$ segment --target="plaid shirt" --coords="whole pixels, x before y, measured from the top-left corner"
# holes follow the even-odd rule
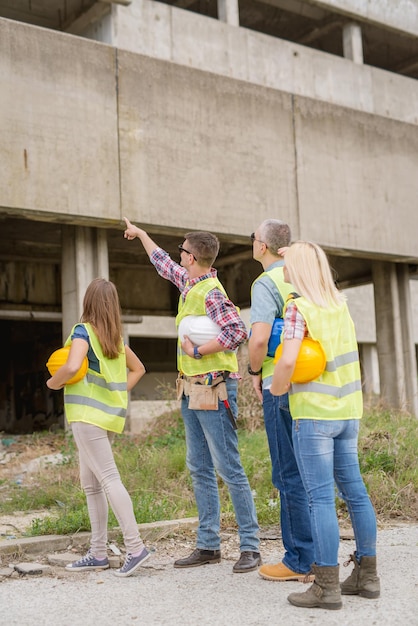
[[[216,287],[208,293],[205,300],[206,314],[216,323],[221,327],[221,331],[216,340],[227,350],[234,350],[247,339],[247,332],[246,327],[239,314],[234,304]],[[168,253],[160,248],[156,248],[152,253],[150,259],[157,271],[159,275],[176,285],[180,291],[183,302],[192,287],[199,282],[208,278],[217,278],[217,273],[213,267],[210,272],[196,278],[190,279],[187,270],[172,260]]]
[[[283,339],[292,339],[294,338],[303,340],[307,332],[306,322],[301,314],[298,310],[294,302],[290,301],[286,308],[286,312],[284,318],[284,330]]]

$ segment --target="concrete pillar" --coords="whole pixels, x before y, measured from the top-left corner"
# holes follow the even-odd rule
[[[61,267],[62,311],[62,327],[63,341],[66,340],[73,326],[80,318],[82,311],[82,303],[87,286],[95,277],[102,277],[108,279],[109,275],[107,238],[105,230],[87,227],[63,225],[62,230],[62,263]]]
[[[64,225],[62,229],[62,268],[61,272],[62,292],[62,328],[64,341],[68,336],[72,327],[79,319],[82,312],[82,303],[87,286],[95,277],[109,278],[108,254],[106,230],[79,226],[68,226]]]
[[[363,54],[362,33],[360,25],[355,23],[348,23],[343,28],[343,54],[345,58],[349,59],[358,64],[363,64],[364,60]]]
[[[218,19],[221,21],[233,26],[239,26],[239,5],[238,0],[217,0],[218,15]]]
[[[417,370],[413,337],[411,301],[409,291],[409,278],[407,266],[399,265],[388,262],[373,262],[372,268],[375,302],[376,332],[380,379],[380,389],[382,401],[390,407],[409,412],[418,417],[417,390]]]
[[[375,344],[364,343],[359,346],[361,358],[363,386],[365,394],[372,394],[379,395],[380,393],[379,367],[377,349]]]
[[[404,361],[406,374],[404,381],[407,401],[407,410],[418,417],[418,390],[417,365],[414,335],[414,324],[410,286],[409,268],[407,264],[397,264],[396,269],[398,281],[398,289],[400,309],[402,317],[402,322],[401,324]]]

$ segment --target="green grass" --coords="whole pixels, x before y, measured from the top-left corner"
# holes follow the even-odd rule
[[[363,476],[378,515],[388,518],[418,519],[418,476],[416,455],[418,448],[418,419],[407,415],[391,412],[372,411],[362,420],[360,442],[360,464]]]
[[[158,421],[158,433],[144,437],[124,435],[115,437],[113,447],[116,461],[123,481],[132,498],[137,522],[141,523],[197,516],[190,476],[185,461],[186,455],[183,424],[180,414],[173,413]],[[359,449],[360,462],[364,479],[379,518],[383,520],[392,519],[416,519],[418,510],[418,474],[416,468],[416,451],[418,447],[418,421],[408,416],[391,412],[369,411],[361,422]],[[46,441],[49,447],[48,452],[61,452],[65,458],[65,463],[40,470],[31,481],[27,475],[19,486],[14,479],[2,480],[0,487],[0,506],[3,514],[19,511],[52,511],[44,519],[34,518],[28,535],[67,534],[90,529],[85,497],[79,483],[77,453],[71,433],[38,433],[27,437],[27,448],[41,446]],[[242,461],[254,494],[260,525],[264,527],[277,524],[279,519],[279,507],[276,490],[271,484],[271,466],[266,435],[261,418],[257,424],[252,416],[250,429],[244,419],[239,430],[239,443]],[[234,512],[227,488],[219,478],[223,525],[235,526]],[[337,506],[341,517],[346,516],[345,504],[337,498]],[[118,526],[111,509],[109,515],[109,528]]]

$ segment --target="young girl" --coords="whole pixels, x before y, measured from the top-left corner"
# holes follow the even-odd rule
[[[120,305],[117,291],[114,283],[98,277],[89,284],[84,297],[81,322],[74,326],[65,344],[71,346],[67,362],[45,383],[51,389],[57,390],[64,387],[64,401],[66,417],[71,426],[79,454],[81,484],[86,494],[88,510],[91,524],[91,544],[88,553],[78,561],[66,566],[68,570],[75,571],[108,569],[107,546],[108,500],[122,530],[126,551],[126,558],[123,566],[113,572],[118,577],[128,577],[150,556],[140,536],[135,518],[131,499],[121,480],[113,455],[109,433],[121,433],[124,429],[129,392],[145,373],[143,364],[131,349],[123,343]],[[86,376],[75,384],[65,385],[68,380],[77,373],[86,355],[88,359],[88,368]]]
[[[289,391],[290,410],[293,422],[292,436],[296,458],[309,502],[315,561],[312,567],[316,582],[305,592],[289,594],[288,601],[295,606],[310,608],[341,609],[341,594],[377,598],[380,594],[380,583],[376,571],[376,520],[375,513],[360,473],[358,454],[359,421],[363,410],[360,368],[355,330],[344,296],[335,286],[326,255],[318,245],[305,241],[293,243],[284,253],[285,262],[284,279],[293,285],[297,293],[287,304],[285,312],[282,355],[275,367],[271,392],[277,396]],[[347,505],[355,535],[356,551],[351,557],[355,567],[350,577],[340,585],[338,560],[339,530],[335,504],[334,480]],[[320,342],[326,356],[326,367],[324,373],[311,382],[302,384],[291,383],[292,377],[302,340],[307,335]]]

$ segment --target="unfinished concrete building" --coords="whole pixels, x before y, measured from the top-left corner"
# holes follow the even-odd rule
[[[418,415],[416,345],[418,341],[417,243],[418,221],[418,0],[217,0],[101,0],[0,0],[0,269],[0,339],[0,430],[19,433],[48,427],[62,420],[62,399],[45,388],[47,356],[60,344],[79,315],[86,286],[97,274],[114,280],[120,293],[127,336],[149,371],[135,390],[134,400],[158,401],[158,385],[175,378],[175,332],[176,290],[156,275],[139,243],[129,244],[123,238],[123,215],[143,226],[160,245],[175,255],[185,232],[199,230],[215,231],[222,243],[216,268],[230,295],[246,316],[252,281],[261,270],[253,259],[249,235],[264,218],[277,217],[290,223],[294,239],[313,239],[326,249],[341,287],[347,289],[359,340],[366,392],[380,393],[383,403]]]

